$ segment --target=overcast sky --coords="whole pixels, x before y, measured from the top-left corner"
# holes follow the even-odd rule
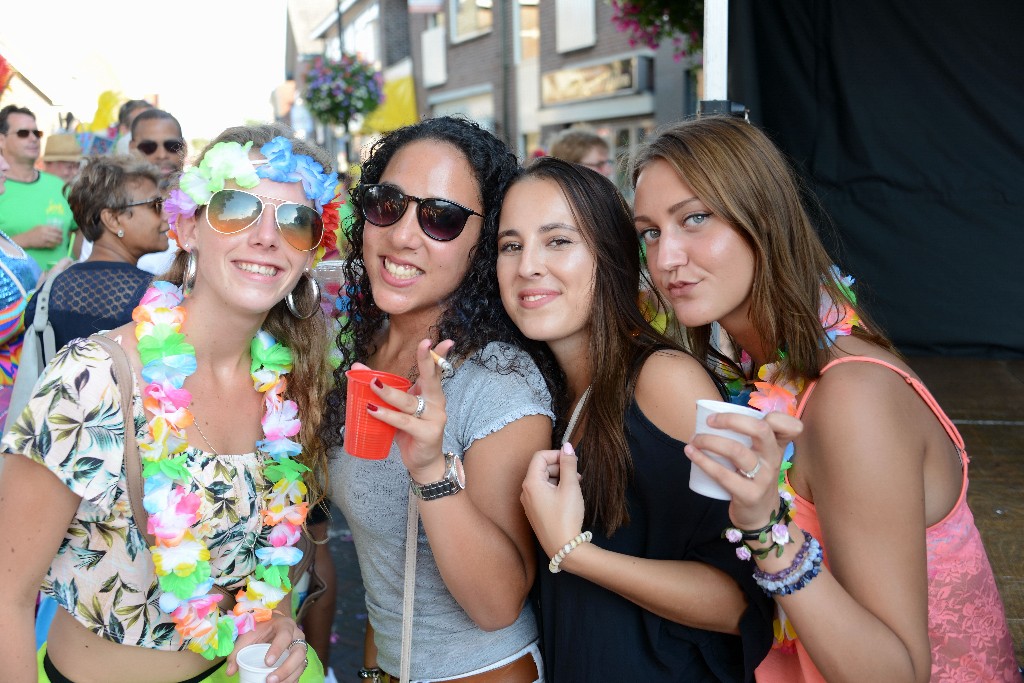
[[[112,89],[127,98],[159,98],[159,105],[181,120],[186,138],[211,138],[227,126],[243,123],[246,119],[269,120],[272,114],[269,102],[270,93],[284,78],[286,0],[178,0],[160,3],[148,0],[14,0],[5,3],[0,23],[0,52],[67,111],[72,111],[80,121],[92,122],[100,92]]]

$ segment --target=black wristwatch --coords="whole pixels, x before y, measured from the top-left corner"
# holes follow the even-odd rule
[[[427,484],[419,484],[410,476],[410,488],[413,495],[424,501],[432,500],[456,494],[465,488],[465,476],[461,460],[451,452],[446,452],[444,456],[446,469],[444,477],[439,481]]]
[[[361,668],[358,672],[358,678],[361,680],[368,680],[374,683],[383,683],[384,671],[378,667],[373,667],[371,668]]]

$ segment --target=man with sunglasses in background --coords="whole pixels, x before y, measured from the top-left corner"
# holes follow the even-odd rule
[[[182,171],[187,151],[180,124],[176,118],[169,113],[160,109],[150,108],[139,113],[132,121],[129,148],[131,152],[143,157],[157,167],[166,181]],[[177,250],[177,244],[171,239],[166,251],[144,255],[137,264],[138,268],[157,275],[163,274],[170,266]],[[161,192],[166,192],[166,182],[160,186]]]
[[[132,122],[131,129],[132,138],[129,147],[130,151],[143,157],[158,168],[162,176],[167,177],[182,170],[187,150],[180,125],[176,118],[169,113],[159,109],[147,109],[136,116]]]
[[[73,224],[73,215],[63,194],[64,181],[56,176],[37,170],[34,165],[40,157],[42,132],[38,127],[32,110],[12,104],[0,109],[0,149],[11,168],[7,173],[6,192],[0,196],[0,228],[25,250],[44,271],[54,267],[67,254],[69,237]]]

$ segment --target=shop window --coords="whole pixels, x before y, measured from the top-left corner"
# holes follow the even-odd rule
[[[450,0],[451,30],[452,42],[460,42],[490,32],[493,27],[493,0]]]
[[[595,0],[556,0],[556,48],[558,52],[563,53],[596,45],[596,13]]]
[[[517,61],[539,58],[540,48],[539,0],[519,0],[519,22],[518,29],[519,37]]]

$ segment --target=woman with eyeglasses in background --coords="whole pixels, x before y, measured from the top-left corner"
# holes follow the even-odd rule
[[[302,539],[306,509],[320,500],[326,485],[326,452],[318,436],[329,375],[327,331],[311,269],[325,236],[332,231],[337,175],[324,171],[328,155],[276,125],[230,128],[212,142],[168,197],[167,212],[182,248],[167,276],[147,289],[128,324],[107,333],[109,345],[95,338],[73,340],[47,366],[26,409],[2,440],[5,461],[0,483],[0,550],[4,572],[0,587],[0,658],[6,683],[169,683],[235,680],[237,651],[253,643],[270,643],[266,663],[286,655],[267,683],[323,682],[323,670],[294,620],[291,570],[313,551]],[[119,244],[142,216],[119,216],[120,212],[148,213],[145,230],[158,233],[156,182],[141,172],[119,204],[109,200],[102,226]],[[31,615],[39,586],[60,604],[43,647],[35,651]],[[117,360],[129,362],[132,386],[118,385]],[[124,439],[126,412],[137,446],[131,449]],[[120,398],[124,390],[134,397],[126,407]],[[129,466],[141,469],[128,481]]]
[[[163,251],[167,247],[169,227],[162,214],[163,197],[158,188],[162,179],[156,167],[136,157],[122,156],[97,156],[88,158],[79,176],[69,187],[67,198],[76,222],[85,238],[94,244],[87,260],[73,264],[55,276],[49,294],[49,320],[53,327],[56,348],[61,348],[73,339],[87,336],[101,330],[112,329],[131,321],[133,310],[153,279],[153,275],[135,267],[143,254]],[[34,321],[37,294],[29,303],[26,313],[26,327]]]
[[[518,172],[518,161],[502,142],[473,122],[442,116],[394,131],[377,142],[362,167],[361,184],[352,192],[355,214],[345,272],[351,308],[337,338],[343,361],[335,375],[337,388],[329,395],[326,438],[340,445],[345,427],[346,369],[365,365],[416,380],[408,394],[382,385],[371,390],[395,410],[371,404],[369,414],[399,429],[385,460],[365,460],[336,449],[330,461],[331,495],[351,527],[366,593],[368,624],[362,679],[381,681],[399,680],[402,666],[403,600],[406,582],[415,580],[409,680],[497,680],[520,683],[542,680],[535,619],[525,600],[535,575],[534,540],[518,496],[531,455],[551,444],[552,414],[546,382],[529,356],[511,343],[517,336],[501,305],[495,275],[497,218],[505,189]],[[412,539],[406,533],[411,498],[423,522]],[[406,542],[415,543],[415,576],[405,576]],[[455,366],[444,376],[430,356],[431,349]]]

